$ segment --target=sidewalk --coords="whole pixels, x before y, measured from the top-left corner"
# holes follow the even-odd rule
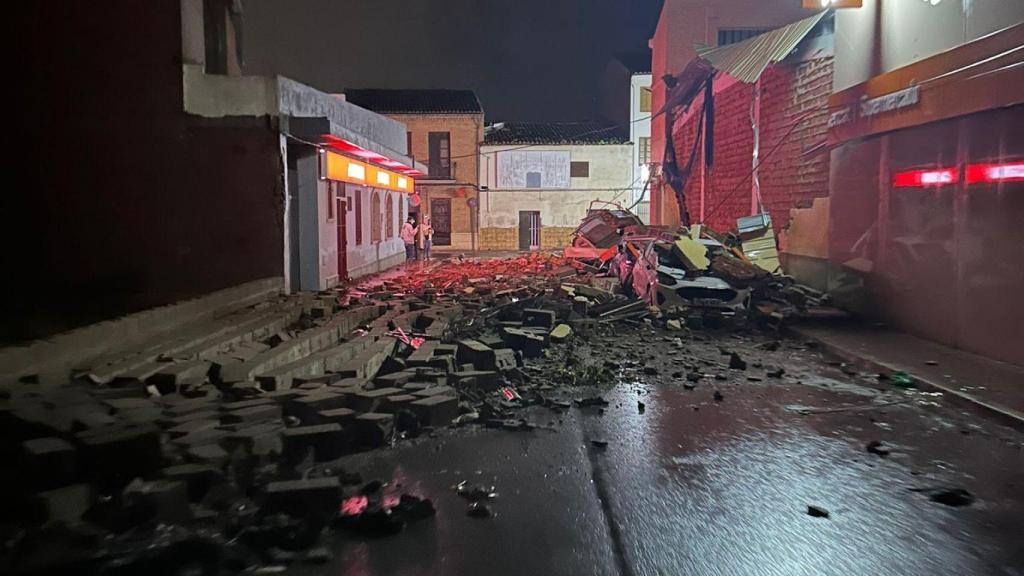
[[[803,338],[818,342],[829,352],[848,362],[882,373],[902,371],[912,375],[919,386],[943,392],[947,398],[962,405],[996,417],[1014,428],[1024,429],[1024,368],[993,360],[903,333],[851,324],[793,326],[789,330]]]

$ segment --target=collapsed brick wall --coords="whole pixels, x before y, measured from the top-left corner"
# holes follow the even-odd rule
[[[749,119],[750,104],[753,92],[752,85],[737,83],[715,94],[714,157],[712,166],[704,173],[703,145],[699,146],[691,175],[684,189],[687,207],[693,222],[701,222],[701,178],[704,177],[704,223],[718,230],[728,230],[734,228],[736,215],[747,215],[750,208],[749,185],[741,182],[750,173],[753,135]],[[700,114],[693,114],[684,122],[677,121],[672,134],[680,169],[685,169],[701,119]],[[678,213],[675,197],[667,197],[666,202],[667,210],[674,214]],[[693,106],[702,105],[700,99]]]
[[[780,64],[767,69],[761,79],[760,152],[762,163],[759,169],[759,179],[762,198],[777,232],[788,223],[790,209],[800,202],[828,195],[829,155],[820,145],[825,139],[827,124],[827,99],[831,89],[832,57],[794,64]],[[704,176],[704,223],[718,230],[735,229],[736,218],[751,214],[751,180],[753,145],[753,132],[750,119],[754,85],[736,83],[715,94],[714,163],[704,174],[703,144],[699,147],[693,171],[684,189],[688,211],[693,222],[701,222],[701,180]],[[686,165],[701,118],[699,114],[691,114],[685,121],[677,120],[673,130],[673,141],[681,170]],[[675,216],[669,223],[676,223],[678,211],[674,195],[667,190],[664,213]],[[700,107],[703,100],[698,99],[693,106]],[[787,135],[794,122],[800,123]]]
[[[759,172],[762,196],[777,231],[786,225],[789,219],[789,210],[799,203],[809,205],[813,198],[829,196],[829,153],[821,145],[826,137],[828,114],[827,99],[831,91],[833,68],[833,57],[804,61],[795,66],[780,65],[769,68],[762,77],[761,114],[761,152],[763,159],[773,145],[781,142],[778,149],[764,160]],[[796,121],[796,127],[786,135]]]

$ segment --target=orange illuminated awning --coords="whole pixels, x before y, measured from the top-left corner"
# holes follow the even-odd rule
[[[414,183],[412,177],[365,162],[359,161],[328,150],[321,150],[320,173],[322,178],[330,180],[346,182],[402,192],[414,193]]]

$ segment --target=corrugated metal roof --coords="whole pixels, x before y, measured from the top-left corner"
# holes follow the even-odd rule
[[[754,83],[769,65],[780,61],[787,57],[821,20],[829,11],[825,10],[813,16],[773,30],[738,43],[713,48],[697,47],[698,55],[709,62],[713,67],[743,82]]]

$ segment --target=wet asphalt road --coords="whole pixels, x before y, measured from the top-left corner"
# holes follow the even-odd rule
[[[611,404],[601,413],[597,407],[574,408],[560,415],[536,406],[527,418],[543,427],[534,431],[462,430],[348,458],[345,468],[392,482],[389,489],[431,497],[438,511],[434,518],[411,524],[400,534],[375,540],[336,535],[333,560],[326,566],[294,567],[290,572],[344,576],[456,574],[733,575],[1024,575],[1024,455],[1022,434],[945,405],[940,397],[891,389],[870,376],[845,374],[796,341],[786,341],[778,351],[746,352],[764,338],[728,336],[674,347],[663,334],[642,329],[596,342],[587,352],[597,358],[614,354],[660,368],[657,376],[624,368],[615,387],[602,393]],[[466,503],[451,487],[461,481],[494,486],[499,495],[489,503],[497,516],[479,520],[466,516]],[[966,488],[977,500],[968,507],[952,507],[930,501],[923,488]],[[703,378],[692,391],[671,373],[695,362],[727,379]],[[743,372],[722,369],[719,345],[742,351],[752,366]],[[886,458],[864,450],[872,439],[893,447]],[[769,378],[765,373],[775,365],[787,368],[783,379]],[[829,518],[808,516],[808,504],[827,509]],[[592,445],[594,440],[608,440],[606,449]],[[623,352],[621,342],[639,343]]]

